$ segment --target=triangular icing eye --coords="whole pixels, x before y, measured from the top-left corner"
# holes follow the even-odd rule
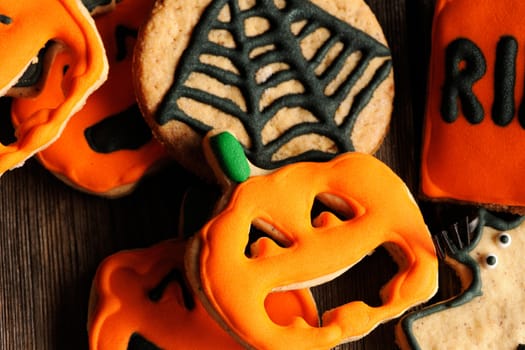
[[[177,269],[172,269],[169,273],[164,276],[157,286],[156,286],[148,292],[148,297],[151,301],[155,303],[161,300],[168,285],[173,282],[176,282],[180,287],[182,294],[184,306],[187,310],[193,310],[195,307],[195,302],[188,286],[181,271]]]
[[[319,221],[320,215],[323,213],[331,213],[340,220],[343,221],[351,220],[353,218],[357,215],[356,208],[354,208],[341,198],[340,198],[335,195],[327,193],[323,193],[318,195],[317,195],[312,206],[310,215],[312,222],[312,226],[317,227],[321,225]]]
[[[291,243],[288,238],[271,224],[259,219],[255,219],[250,228],[248,243],[245,248],[245,256],[251,258],[255,258],[262,254],[268,253],[267,249],[263,252],[261,241],[270,240],[278,247],[284,248],[289,247]]]
[[[9,25],[13,22],[12,18],[6,15],[2,14],[0,14],[0,25]]]
[[[130,338],[128,344],[127,350],[162,350],[147,339],[141,335],[137,333],[133,333]]]

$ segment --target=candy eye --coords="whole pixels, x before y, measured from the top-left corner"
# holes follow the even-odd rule
[[[511,237],[508,233],[504,232],[503,232],[501,233],[500,233],[497,239],[498,239],[498,242],[499,246],[504,248],[510,246],[510,245],[512,241]]]
[[[497,266],[498,262],[498,257],[494,254],[488,254],[485,258],[485,265],[489,268],[494,268]]]

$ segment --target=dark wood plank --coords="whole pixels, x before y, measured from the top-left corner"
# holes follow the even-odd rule
[[[143,182],[134,194],[121,199],[110,200],[84,194],[69,188],[51,175],[34,160],[29,160],[25,166],[7,173],[0,180],[0,253],[0,349],[88,349],[86,325],[89,290],[96,268],[105,257],[120,250],[147,246],[175,235],[181,198],[185,189],[198,181],[175,164]],[[367,0],[382,25],[393,53],[396,85],[395,108],[390,131],[377,155],[388,164],[405,180],[412,191],[417,192],[418,186],[419,149],[424,100],[431,17],[433,0]],[[334,283],[316,290],[323,307],[335,306],[352,298],[366,298],[372,302],[377,302],[377,289],[392,272],[392,263],[387,255],[380,252]],[[341,346],[340,349],[394,349],[393,321],[378,328],[362,340]],[[430,220],[437,210],[428,203],[421,204]],[[5,106],[1,109],[3,118],[7,115]],[[372,280],[368,279],[375,274],[379,277]]]

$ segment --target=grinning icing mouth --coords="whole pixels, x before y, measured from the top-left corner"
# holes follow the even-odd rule
[[[6,15],[0,14],[0,24],[3,24],[8,25],[12,23],[13,22],[12,18]]]

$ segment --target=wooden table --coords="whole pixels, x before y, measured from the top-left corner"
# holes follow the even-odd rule
[[[174,164],[144,181],[134,193],[124,198],[111,200],[84,194],[63,184],[31,158],[23,167],[4,174],[0,182],[0,349],[88,349],[86,323],[88,298],[91,282],[98,264],[108,255],[124,249],[144,247],[176,235],[181,197],[188,186],[198,183],[197,179]],[[417,194],[421,130],[425,96],[426,72],[429,50],[429,37],[433,6],[433,0],[367,0],[382,25],[393,54],[396,88],[395,108],[389,133],[377,156],[388,164],[405,180],[412,191]],[[346,283],[351,285],[351,298],[364,298],[371,303],[377,302],[376,292],[392,270],[386,254],[377,253],[331,285],[316,289],[320,304],[326,308],[348,300]],[[372,334],[360,341],[342,346],[341,349],[394,349],[393,321],[376,329]],[[431,228],[439,224],[435,217],[440,211],[436,205],[421,202],[421,207]],[[450,292],[446,285],[435,298],[440,298]],[[370,280],[373,272],[377,273],[378,279]],[[445,273],[444,283],[450,280]]]

